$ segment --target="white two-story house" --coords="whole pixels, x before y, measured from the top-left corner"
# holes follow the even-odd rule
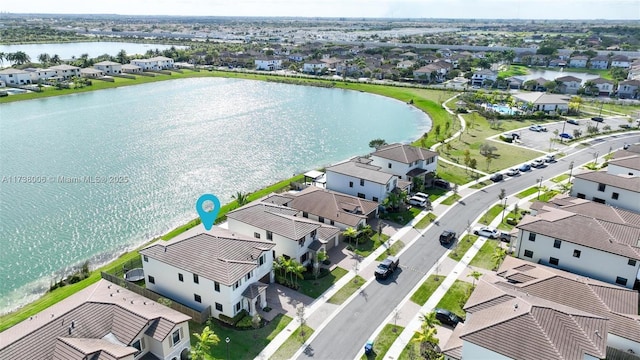
[[[306,213],[299,214],[299,210],[267,202],[255,201],[227,214],[229,230],[257,239],[265,240],[273,244],[273,259],[282,256],[293,259],[304,265],[309,263],[313,258],[314,252],[322,249],[326,250],[338,244],[340,232],[338,228],[309,219]]]
[[[601,78],[597,78],[593,80],[591,80],[595,85],[598,89],[598,95],[601,96],[609,96],[613,93],[615,88],[615,84],[613,81]]]
[[[8,68],[6,69],[0,70],[0,79],[8,86],[12,86],[27,85],[32,83],[32,79],[30,73],[26,71],[12,68]]]
[[[110,75],[117,75],[122,73],[123,72],[122,68],[122,64],[116,62],[110,61],[104,61],[93,64],[93,67],[104,72],[105,74]]]
[[[147,288],[163,296],[199,311],[210,307],[212,317],[218,318],[222,315],[232,318],[244,309],[252,316],[259,310],[267,306],[265,293],[267,285],[272,281],[273,243],[249,237],[214,226],[211,231],[188,237],[179,237],[166,242],[158,241],[140,251],[143,261],[143,265]]]
[[[255,60],[255,64],[256,70],[265,70],[269,71],[280,70],[282,69],[282,60],[280,59],[275,58],[271,57],[263,57],[261,58],[256,58]]]
[[[71,79],[73,77],[79,77],[80,75],[80,67],[64,64],[60,64],[62,65],[51,66],[50,69],[54,70],[56,73],[56,77],[67,80]]]
[[[629,68],[631,64],[631,62],[627,56],[623,55],[616,55],[611,58],[611,67]]]
[[[561,196],[551,200],[551,204],[539,203],[532,205],[533,215],[526,215],[517,226],[518,234],[514,255],[522,259],[551,266],[574,273],[629,288],[633,287],[640,275],[640,243],[640,223],[636,214],[604,205],[575,198]]]
[[[319,73],[328,68],[326,63],[316,59],[312,59],[304,62],[303,67],[303,71],[304,73],[313,74]]]
[[[582,55],[578,55],[570,58],[569,63],[569,67],[576,68],[585,68],[589,59],[587,56]]]
[[[569,76],[564,76],[554,79],[561,82],[560,91],[566,94],[577,94],[577,93],[581,86],[582,80],[576,77],[568,75]]]
[[[174,67],[174,59],[162,56],[158,56],[146,59],[134,59],[130,61],[130,64],[140,67],[143,70],[150,70],[155,71],[171,69]]]
[[[426,186],[431,186],[430,182],[434,177],[437,166],[437,153],[426,149],[405,144],[397,144],[383,145],[370,155],[371,165],[378,166],[386,172],[396,175],[401,180],[411,181],[415,177],[420,177]]]
[[[482,86],[486,84],[489,80],[492,84],[496,81],[497,77],[497,72],[490,70],[486,69],[482,69],[474,72],[471,79],[471,86]]]
[[[325,169],[326,173],[326,188],[335,191],[380,203],[385,200],[389,192],[393,191],[399,185],[398,177],[391,173],[383,171],[381,166],[376,166],[371,164],[372,160],[358,157],[354,159],[330,166]]]
[[[172,360],[188,358],[190,349],[190,338],[189,323],[190,317],[105,280],[101,280],[17,324],[0,334],[0,359],[55,359],[76,360],[94,359],[127,360],[153,359]]]

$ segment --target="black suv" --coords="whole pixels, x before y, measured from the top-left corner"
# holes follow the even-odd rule
[[[442,245],[446,245],[450,244],[456,240],[456,233],[450,230],[447,230],[443,231],[439,238],[439,240]]]
[[[599,117],[592,117],[591,120],[594,121],[599,122],[603,122],[604,120],[603,118],[598,116]]]
[[[448,325],[454,327],[459,323],[464,322],[462,318],[446,309],[436,308],[434,311],[436,315],[436,319],[442,324],[444,325]]]

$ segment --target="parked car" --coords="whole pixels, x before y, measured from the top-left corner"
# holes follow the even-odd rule
[[[600,116],[596,117],[592,117],[591,120],[594,121],[598,122],[602,122],[605,120],[601,117]]]
[[[548,163],[552,163],[556,162],[555,155],[551,154],[545,156],[544,161]]]
[[[408,201],[409,204],[416,206],[422,207],[426,207],[427,206],[427,202],[428,200],[422,197],[418,196],[412,196]]]
[[[539,125],[534,125],[530,126],[529,130],[537,132],[545,132],[547,131],[546,127]]]
[[[436,187],[448,190],[449,188],[450,190],[450,184],[448,181],[441,179],[435,179],[433,182],[433,186]]]
[[[496,173],[492,175],[491,174],[490,180],[494,181],[492,182],[497,182],[502,181],[504,176],[503,175],[502,173]]]
[[[569,119],[565,121],[567,122],[567,123],[575,125],[579,125],[578,121],[574,119]]]
[[[456,240],[456,234],[454,231],[450,230],[444,230],[441,235],[440,234],[439,240],[441,244],[446,245],[450,244]]]
[[[506,175],[511,176],[515,176],[519,175],[519,170],[516,168],[510,168],[506,173]]]
[[[440,308],[435,308],[434,311],[436,315],[436,319],[442,324],[454,327],[459,323],[463,323],[465,319],[463,319],[454,313],[448,310]]]
[[[630,145],[631,144],[626,143],[623,145],[623,149],[625,150],[629,149]]]
[[[496,239],[500,236],[501,232],[498,230],[494,228],[487,226],[481,226],[483,227],[478,227],[473,230],[473,233],[476,235],[486,237],[492,239]]]
[[[531,166],[528,164],[524,164],[519,167],[519,171],[524,172],[530,171],[531,170]]]
[[[399,258],[394,256],[389,256],[379,264],[375,270],[375,277],[378,279],[386,279],[396,270],[399,265]]]
[[[545,165],[545,161],[542,159],[536,159],[531,162],[530,166],[536,168],[544,167]]]
[[[573,139],[573,136],[567,133],[562,133],[558,135],[560,136],[558,137],[565,139]]]
[[[429,195],[421,192],[417,192],[413,195],[416,196],[426,199],[429,199]]]

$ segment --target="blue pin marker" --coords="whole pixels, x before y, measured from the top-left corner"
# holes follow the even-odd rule
[[[215,196],[211,194],[204,194],[197,200],[196,205],[196,209],[200,217],[202,224],[208,232],[212,227],[216,219],[220,209],[220,203],[219,199]],[[205,201],[213,201],[214,208],[210,211],[206,211],[203,207]]]

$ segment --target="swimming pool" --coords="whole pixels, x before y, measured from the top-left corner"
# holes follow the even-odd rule
[[[20,94],[22,94],[27,92],[29,91],[22,89],[10,88],[6,88],[2,90],[4,91],[11,95]]]
[[[495,105],[491,105],[491,108],[498,112],[502,114],[511,115],[512,115],[516,114],[516,110],[513,109],[509,107],[502,105],[497,105],[493,104]]]

